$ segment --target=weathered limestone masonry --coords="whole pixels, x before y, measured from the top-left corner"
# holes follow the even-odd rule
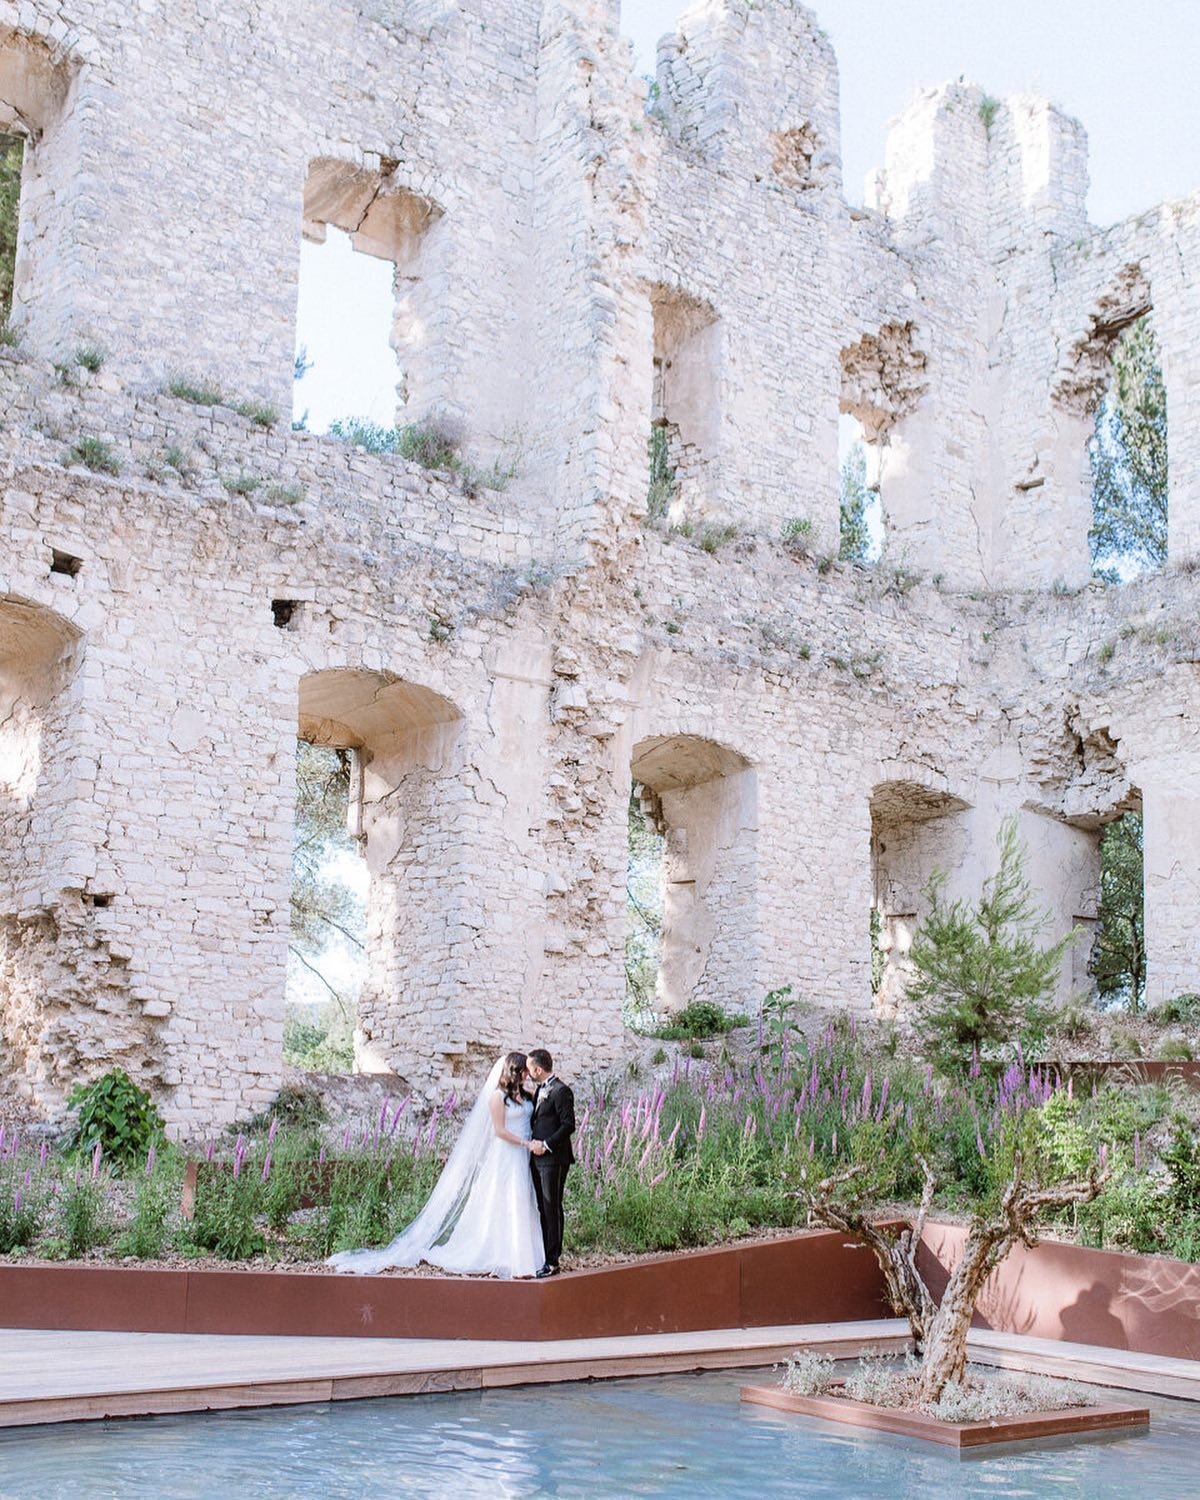
[[[999,823],[1016,813],[1054,931],[1095,921],[1100,828],[1128,807],[1145,808],[1151,998],[1200,987],[1200,572],[1200,196],[1103,231],[1086,224],[1083,130],[1038,99],[992,103],[963,83],[924,94],[894,127],[865,209],[848,209],[840,185],[836,63],[812,13],[789,0],[707,0],[661,45],[656,98],[647,101],[607,0],[261,0],[236,8],[198,0],[0,0],[0,126],[27,134],[13,348],[0,353],[0,1086],[52,1114],[71,1085],[118,1061],[152,1087],[179,1133],[239,1117],[269,1101],[280,1082],[296,736],[358,750],[370,891],[362,1063],[445,1084],[510,1042],[548,1041],[572,1070],[621,1053],[627,797],[635,780],[667,836],[663,1005],[702,995],[746,1006],[779,983],[832,1008],[871,1005],[869,912],[879,910],[888,962],[880,1003],[902,1003],[905,950],[933,868],[970,892],[991,864]],[[516,456],[513,482],[494,490],[235,413],[247,399],[285,407],[290,395],[300,240],[335,225],[395,266],[400,422],[451,415],[473,460]],[[1120,328],[1149,308],[1162,346],[1170,412],[1171,568],[1120,591],[1088,583],[1086,432]],[[887,516],[887,552],[873,571],[836,564],[838,410],[862,421]],[[651,425],[663,427],[676,487],[665,519],[644,523]],[[166,393],[177,379],[219,382],[226,401],[201,406]],[[83,344],[107,351],[98,374],[74,365]],[[1086,942],[1062,991],[1086,987]]]

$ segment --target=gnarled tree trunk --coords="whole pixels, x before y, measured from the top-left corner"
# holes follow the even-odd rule
[[[859,1166],[818,1183],[807,1195],[811,1219],[851,1235],[873,1251],[882,1271],[891,1307],[909,1321],[916,1351],[923,1356],[919,1392],[920,1405],[936,1403],[948,1382],[963,1380],[967,1359],[967,1339],[976,1303],[988,1278],[1018,1240],[1031,1247],[1037,1243],[1035,1224],[1044,1210],[1093,1201],[1109,1175],[1092,1170],[1087,1178],[1040,1190],[1023,1182],[1023,1162],[1019,1153],[1014,1156],[1013,1173],[994,1216],[973,1220],[960,1258],[952,1272],[939,1306],[935,1303],[916,1265],[916,1255],[935,1188],[933,1173],[923,1158],[918,1158],[926,1179],[920,1206],[911,1226],[897,1231],[870,1223],[863,1208],[835,1204],[834,1192],[863,1171]]]

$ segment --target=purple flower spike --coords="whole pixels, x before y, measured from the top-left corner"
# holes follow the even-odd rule
[[[272,1114],[268,1135],[268,1144],[272,1144],[276,1137],[278,1129],[278,1117]]]
[[[100,1142],[97,1140],[93,1153],[91,1175],[93,1180],[97,1179],[99,1175],[100,1169],[102,1150]]]
[[[269,1149],[264,1158],[261,1176],[261,1180],[264,1184],[269,1180],[272,1163],[272,1155]]]
[[[148,1177],[152,1175],[155,1167],[156,1155],[155,1148],[152,1143],[147,1152],[147,1158],[144,1171],[144,1175]]]
[[[43,1140],[39,1152],[39,1167],[45,1167],[48,1151],[47,1144]]]
[[[213,1160],[214,1152],[214,1142],[208,1141],[206,1148],[206,1161],[210,1162]]]

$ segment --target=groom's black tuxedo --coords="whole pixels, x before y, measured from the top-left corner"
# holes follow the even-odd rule
[[[574,1159],[571,1137],[576,1127],[573,1091],[553,1074],[536,1090],[531,1125],[531,1138],[544,1142],[548,1149],[543,1155],[531,1155],[530,1160],[542,1229],[546,1264],[557,1268],[562,1249],[563,1231],[563,1197],[567,1172]]]

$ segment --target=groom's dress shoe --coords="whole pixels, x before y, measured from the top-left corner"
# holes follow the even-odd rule
[[[547,1264],[542,1267],[536,1274],[536,1278],[540,1279],[558,1275],[560,1270],[556,1264],[552,1266]]]

